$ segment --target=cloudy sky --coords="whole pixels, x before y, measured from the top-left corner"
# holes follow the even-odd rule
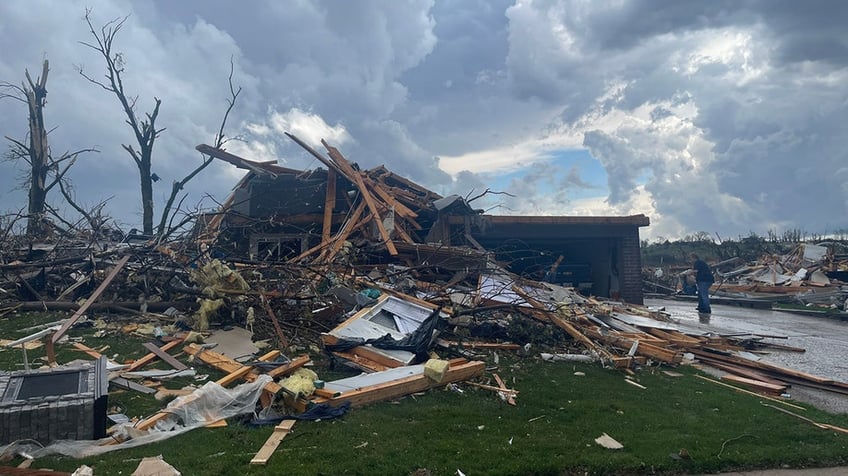
[[[19,84],[26,69],[38,75],[43,58],[50,59],[47,116],[53,153],[95,147],[101,152],[81,157],[72,174],[78,198],[88,206],[109,198],[108,212],[126,229],[141,223],[137,170],[120,144],[133,140],[115,99],[80,76],[78,69],[96,77],[104,72],[103,59],[79,42],[92,40],[83,18],[87,6],[96,26],[130,14],[114,45],[126,60],[125,87],[135,97],[139,113],[151,110],[154,96],[163,100],[158,124],[166,129],[154,147],[154,171],[164,179],[155,185],[157,217],[174,181],[180,179],[201,160],[193,146],[212,142],[227,102],[230,58],[235,62],[234,82],[244,88],[226,131],[245,140],[227,144],[230,151],[255,160],[276,160],[288,167],[306,169],[321,166],[282,134],[287,130],[313,143],[324,138],[366,169],[381,164],[442,194],[476,195],[485,190],[507,192],[473,204],[494,214],[565,215],[625,215],[642,213],[651,217],[652,226],[642,230],[642,238],[675,237],[698,231],[729,237],[793,228],[822,233],[848,229],[848,2],[777,0],[618,0],[548,1],[514,0],[297,1],[7,0],[0,2],[0,80]],[[191,183],[185,207],[210,207],[227,195],[241,173],[230,165],[216,163]],[[6,161],[0,164],[0,212],[25,208],[25,194],[13,188],[22,168]],[[24,138],[27,112],[20,102],[0,99],[0,135]]]

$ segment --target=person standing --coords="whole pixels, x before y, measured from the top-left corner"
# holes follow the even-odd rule
[[[692,253],[691,257],[693,261],[693,270],[695,275],[698,297],[698,309],[699,313],[711,314],[711,308],[709,298],[709,291],[711,286],[714,282],[714,277],[712,271],[707,263],[700,259],[697,254]]]

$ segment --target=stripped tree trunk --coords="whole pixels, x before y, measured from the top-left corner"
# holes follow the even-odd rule
[[[46,59],[43,63],[42,75],[34,82],[26,71],[27,84],[23,87],[28,106],[29,124],[29,143],[28,152],[31,171],[29,185],[29,193],[27,235],[32,236],[39,236],[45,233],[45,221],[44,217],[47,193],[47,176],[50,164],[49,155],[49,149],[43,111],[47,94],[46,85],[49,68],[49,64]]]

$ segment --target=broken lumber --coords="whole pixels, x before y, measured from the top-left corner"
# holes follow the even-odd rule
[[[361,174],[352,168],[350,164],[335,147],[330,146],[326,141],[322,140],[322,143],[328,151],[328,154],[335,162],[348,179],[352,180],[360,192],[367,205],[373,220],[386,247],[390,255],[397,256],[398,252],[382,222],[377,205],[373,197],[363,181]]]
[[[573,338],[587,346],[591,350],[595,352],[600,357],[607,360],[611,360],[612,356],[609,352],[602,348],[571,324],[561,317],[549,313],[548,318],[552,322],[565,331]]]
[[[125,255],[122,259],[118,261],[98,287],[89,297],[85,302],[62,326],[49,340],[48,345],[55,344],[74,323],[86,312],[90,305],[96,301],[127,263],[131,255]]]
[[[237,379],[243,377],[249,382],[255,381],[259,374],[257,370],[250,366],[246,366],[222,354],[206,349],[202,349],[198,346],[194,344],[190,344],[182,348],[186,353],[217,369],[230,374],[217,382],[223,386]],[[277,394],[283,389],[280,385],[272,381],[267,384],[264,389],[273,394]],[[267,362],[278,357],[280,353],[277,349],[262,355],[258,360]]]
[[[723,375],[721,379],[739,384],[754,390],[765,393],[775,395],[780,395],[785,392],[788,387],[786,384],[781,385],[775,384],[735,375]]]
[[[190,355],[194,355],[203,361],[221,370],[231,369],[227,375],[216,381],[220,386],[225,386],[243,377],[248,381],[252,381],[256,379],[258,375],[249,375],[255,370],[251,367],[242,365],[224,355],[201,349],[193,344],[190,344],[183,349]],[[167,417],[170,413],[162,411],[139,423],[136,427],[137,429],[144,430],[151,428],[159,421]],[[274,382],[270,382],[263,388],[275,394],[282,389],[279,385]],[[279,355],[279,351],[272,351],[259,358],[259,360],[268,360],[275,358]]]
[[[154,360],[159,357],[156,353],[151,352],[137,360],[132,363],[125,371],[129,372],[136,370],[146,365]],[[179,339],[172,341],[165,344],[158,349],[162,352],[166,352],[180,344],[182,341],[182,339]]]
[[[518,344],[508,343],[482,342],[464,341],[452,341],[441,339],[436,339],[436,344],[447,347],[457,347],[475,349],[515,350],[519,350],[522,346]]]
[[[379,371],[387,369],[401,367],[403,363],[386,356],[377,352],[368,346],[363,345],[355,347],[343,352],[338,351],[332,353],[335,355],[346,360],[350,361],[358,366],[365,367],[365,371]],[[324,346],[338,344],[339,338],[331,334],[326,333],[322,333],[320,338]],[[338,327],[342,326],[364,313],[361,311],[354,316]],[[367,312],[368,308],[362,310]],[[372,363],[378,364],[375,367]]]
[[[289,374],[302,367],[311,361],[311,359],[308,355],[304,354],[292,360],[288,363],[282,365],[266,373],[270,376],[275,379]]]
[[[807,422],[819,428],[833,430],[842,433],[848,434],[848,429],[833,425],[822,423],[817,422],[811,419],[787,410],[782,408],[777,407],[773,405],[762,403],[762,405],[772,408],[786,414],[790,415]]]
[[[709,382],[726,387],[738,392],[743,393],[768,400],[777,402],[790,407],[801,410],[806,410],[805,408],[785,401],[760,394],[731,385],[700,375],[694,375],[696,377]]]
[[[363,387],[352,391],[342,392],[339,396],[328,399],[319,397],[312,399],[313,403],[328,403],[334,407],[344,402],[350,402],[353,407],[360,406],[375,402],[387,400],[438,387],[444,386],[450,383],[466,380],[483,374],[485,367],[485,363],[481,361],[472,361],[468,362],[462,359],[458,361],[452,361],[442,381],[437,383],[423,374],[410,376],[389,382]]]
[[[268,301],[264,292],[260,292],[260,300],[262,304],[264,309],[272,321],[276,332],[279,339],[280,346],[285,349],[289,347],[289,342],[282,329],[279,322]]]
[[[514,394],[510,393],[511,389],[507,388],[504,382],[498,374],[494,373],[493,376],[498,384],[500,390],[507,400],[508,404],[515,406],[516,404],[514,397]]]
[[[250,464],[266,464],[285,436],[290,433],[297,420],[284,420],[275,427],[271,435],[252,459],[251,458]]]
[[[189,368],[187,366],[169,354],[164,350],[151,342],[146,342],[142,345],[149,350],[159,358],[170,365],[177,370],[185,370]],[[178,344],[182,342],[182,338],[169,342]]]

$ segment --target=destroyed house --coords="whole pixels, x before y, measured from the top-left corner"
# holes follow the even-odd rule
[[[455,195],[443,197],[381,166],[364,171],[344,158],[338,150],[325,143],[329,157],[323,155],[294,137],[290,136],[327,167],[306,171],[285,168],[274,163],[252,161],[206,145],[198,145],[199,151],[248,171],[218,212],[204,217],[200,241],[211,243],[222,256],[273,262],[339,262],[364,265],[404,264],[408,266],[425,265],[445,271],[444,281],[453,282],[451,275],[482,271],[494,260],[508,270],[526,278],[577,288],[586,294],[616,298],[633,303],[642,303],[641,269],[639,228],[650,223],[645,215],[623,217],[493,216],[474,209],[462,198]]]
[[[495,253],[497,261],[508,264],[510,271],[528,278],[573,287],[592,295],[620,299],[627,302],[643,304],[639,228],[649,225],[649,218],[643,215],[615,217],[517,216],[480,215],[471,217],[451,216],[448,221],[451,229],[469,230],[462,235],[468,235],[482,247]],[[447,236],[457,236],[456,232]]]

